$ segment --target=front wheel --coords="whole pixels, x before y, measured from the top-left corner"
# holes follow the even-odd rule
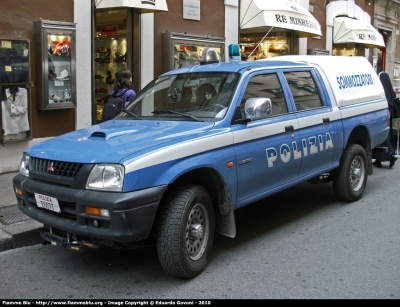
[[[357,144],[351,144],[344,152],[339,167],[333,171],[333,179],[332,177],[334,191],[340,200],[350,202],[355,201],[360,199],[365,189],[368,177],[367,166],[367,156],[363,147]]]
[[[158,223],[157,240],[157,251],[160,262],[164,270],[176,277],[191,278],[199,274],[206,267],[214,236],[214,212],[211,199],[207,191],[201,186],[186,184],[174,189],[169,195],[163,203]]]

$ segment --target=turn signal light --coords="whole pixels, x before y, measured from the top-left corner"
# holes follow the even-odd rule
[[[22,196],[22,190],[16,187],[15,186],[15,191],[18,195]]]
[[[109,211],[108,209],[104,209],[100,208],[86,206],[85,209],[85,213],[91,215],[107,217],[109,217]]]

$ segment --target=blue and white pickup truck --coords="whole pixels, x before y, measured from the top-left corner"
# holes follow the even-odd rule
[[[160,263],[166,271],[176,277],[190,278],[200,274],[207,264],[215,232],[233,238],[236,234],[234,211],[237,209],[303,182],[331,182],[336,195],[341,201],[350,202],[360,199],[366,187],[368,175],[372,174],[372,151],[385,140],[389,130],[388,106],[381,83],[369,62],[364,57],[286,56],[250,62],[221,62],[213,48],[203,51],[203,60],[200,65],[177,69],[164,74],[147,85],[137,96],[115,119],[59,136],[28,148],[23,154],[19,174],[12,179],[20,211],[44,225],[42,237],[52,244],[77,249],[102,245],[127,248],[144,243],[156,243]]]

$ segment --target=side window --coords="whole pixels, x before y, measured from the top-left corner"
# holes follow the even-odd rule
[[[296,107],[298,111],[313,109],[318,108],[323,106],[323,103],[320,94],[313,78],[310,71],[298,71],[296,72],[288,72],[284,73],[290,88]]]
[[[242,114],[244,114],[244,109],[246,100],[252,98],[270,98],[272,103],[272,116],[277,115],[284,114],[288,112],[286,103],[281,85],[277,76],[275,73],[259,75],[252,77],[248,84],[243,96],[241,103]]]

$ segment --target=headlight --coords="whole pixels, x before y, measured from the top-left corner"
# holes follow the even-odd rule
[[[29,175],[29,164],[30,156],[28,154],[24,153],[23,154],[20,163],[20,173],[23,175],[28,177]]]
[[[124,166],[117,164],[96,164],[92,170],[89,176],[86,186],[87,189],[95,190],[116,191],[122,191],[124,179]]]

